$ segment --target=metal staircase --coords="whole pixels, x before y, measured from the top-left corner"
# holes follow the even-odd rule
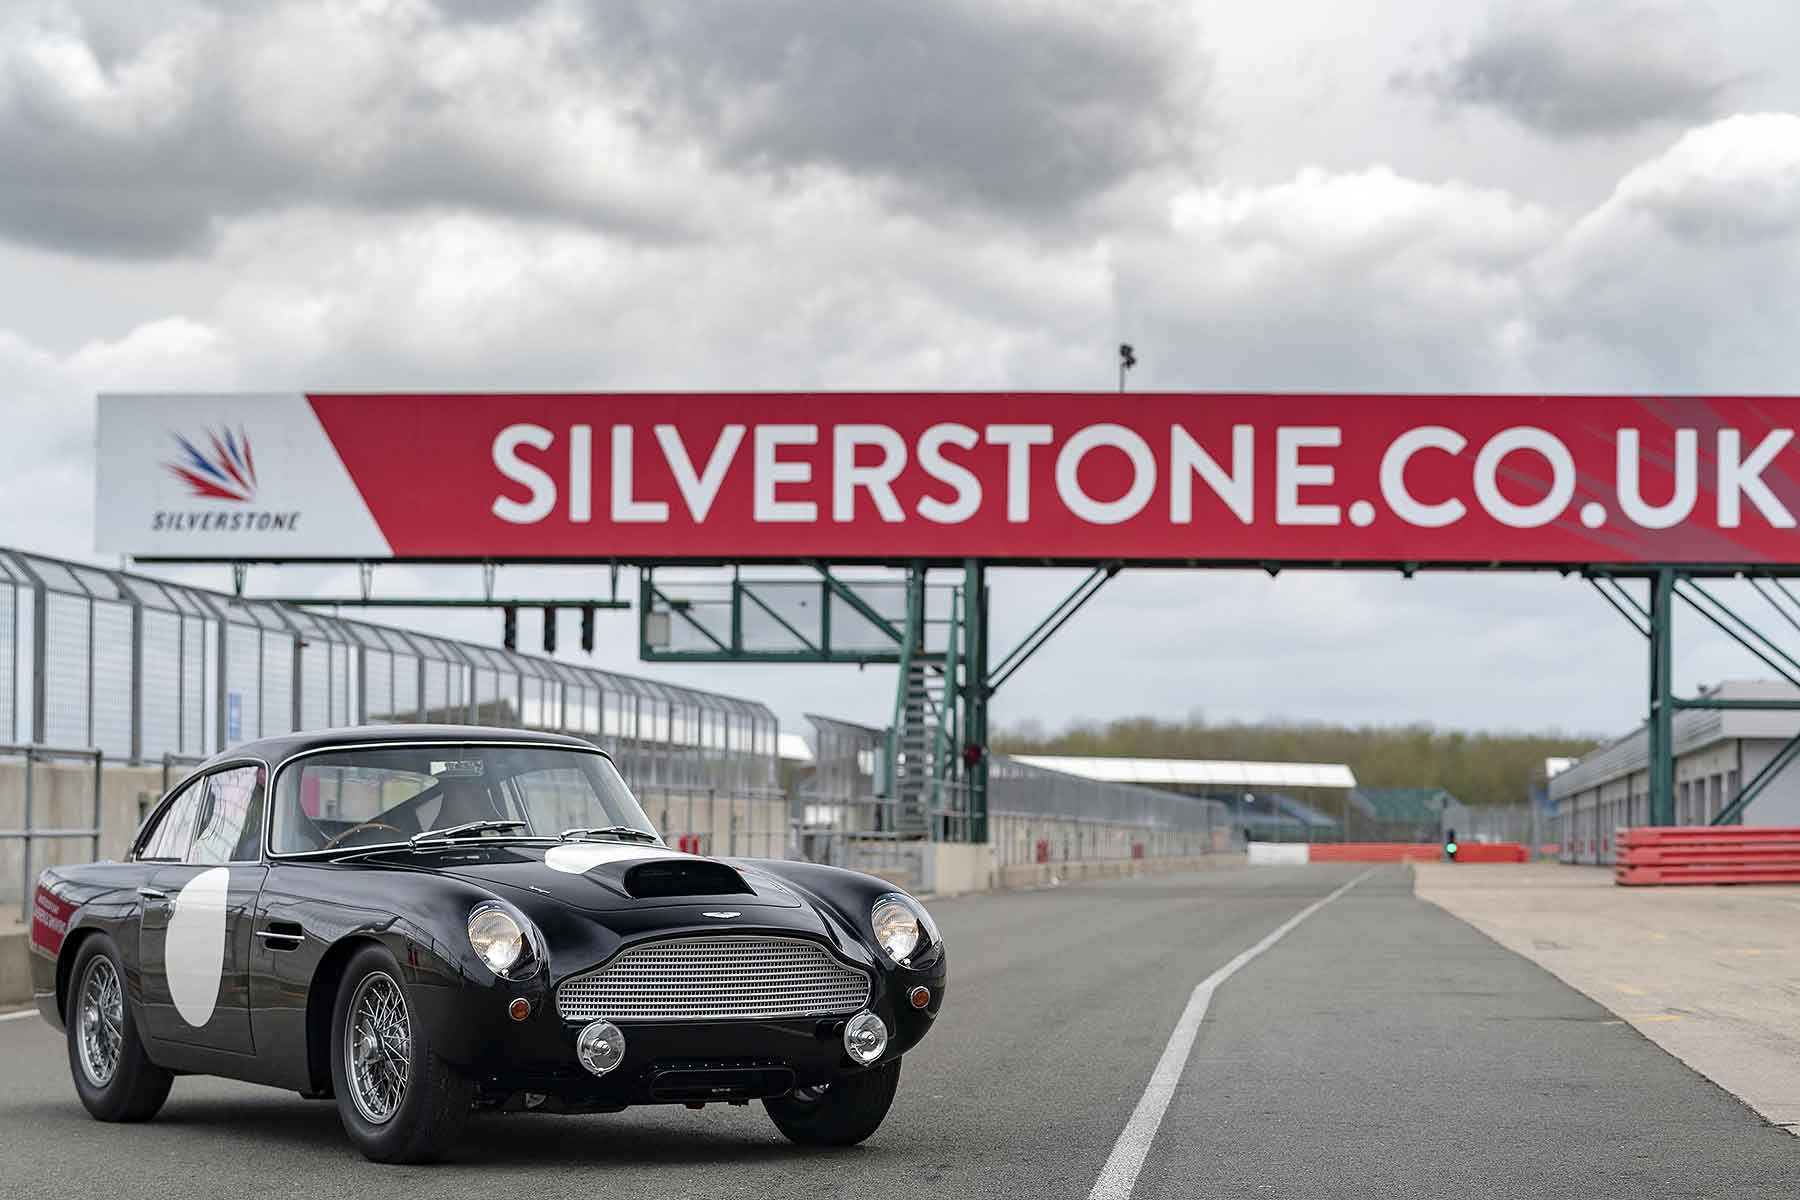
[[[889,731],[887,795],[892,801],[890,832],[901,837],[941,836],[941,815],[955,805],[953,793],[960,783],[961,763],[958,727],[958,702],[963,688],[958,651],[962,636],[963,605],[961,588],[950,591],[948,613],[935,618],[928,615],[922,568],[909,572],[907,615],[899,665],[893,723]]]

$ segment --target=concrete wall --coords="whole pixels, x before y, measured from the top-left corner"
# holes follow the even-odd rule
[[[776,794],[754,797],[731,796],[719,792],[653,789],[639,797],[648,813],[672,844],[684,833],[699,838],[703,853],[784,858],[789,852],[787,799]],[[89,839],[34,840],[31,852],[31,878],[48,866],[123,857],[147,814],[163,793],[161,766],[132,767],[108,763],[101,773],[101,840],[97,856]],[[92,827],[94,767],[73,760],[32,764],[32,829]],[[0,829],[22,829],[24,825],[26,763],[16,759],[0,763]],[[17,911],[21,889],[22,841],[0,838],[0,912]],[[184,776],[179,771],[170,776],[175,783]]]
[[[638,793],[639,802],[670,846],[680,846],[683,835],[698,839],[698,851],[708,855],[781,858],[791,856],[789,803],[785,795],[736,796],[713,790],[659,790],[654,788]]]
[[[989,834],[998,866],[1038,865],[1038,843],[1045,843],[1049,863],[1104,861],[1137,857],[1160,858],[1191,857],[1230,849],[1230,827],[1222,824],[1208,830],[1165,830],[1129,824],[1025,814],[995,813],[990,817]]]
[[[921,890],[935,895],[951,895],[990,890],[993,886],[996,858],[992,843],[932,843],[924,859],[924,877],[921,881]]]
[[[145,815],[161,796],[162,768],[108,765],[101,773],[100,845],[97,856],[89,839],[34,840],[31,849],[30,878],[48,866],[120,857],[127,851]],[[94,810],[94,770],[92,765],[73,761],[39,762],[31,765],[32,829],[91,828]],[[18,758],[0,763],[0,829],[22,829],[25,824],[26,764]],[[0,913],[10,908],[15,917],[21,891],[22,841],[0,838]]]
[[[1042,887],[1086,880],[1129,877],[1202,869],[1230,862],[1243,862],[1240,855],[1202,855],[1185,857],[1132,859],[1038,865],[1019,865],[996,868],[993,887],[998,890]]]

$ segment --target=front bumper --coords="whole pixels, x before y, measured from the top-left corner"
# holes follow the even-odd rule
[[[578,1064],[575,1041],[585,1022],[564,1021],[558,1014],[551,988],[542,976],[525,984],[424,986],[419,1010],[430,1029],[434,1051],[473,1078],[485,1103],[514,1107],[581,1110],[609,1109],[642,1104],[740,1100],[782,1094],[794,1087],[829,1083],[869,1069],[850,1060],[843,1047],[843,1026],[850,1015],[763,1020],[617,1021],[627,1043],[623,1062],[605,1076],[594,1076]],[[942,1007],[947,971],[942,951],[923,970],[895,969],[875,972],[868,1008],[878,1014],[889,1031],[888,1047],[876,1066],[899,1057],[924,1038]],[[518,996],[531,1001],[532,1013],[523,1021],[511,1020],[506,1007]],[[907,996],[918,985],[930,989],[930,1001],[924,1008],[913,1008]]]

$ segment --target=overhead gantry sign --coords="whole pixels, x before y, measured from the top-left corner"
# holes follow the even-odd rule
[[[1800,462],[1792,443],[1800,402],[1772,398],[1165,394],[715,394],[102,396],[97,549],[156,559],[613,559],[1289,563],[1733,564],[1790,562],[1800,496]]]

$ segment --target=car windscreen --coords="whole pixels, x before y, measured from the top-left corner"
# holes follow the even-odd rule
[[[656,831],[610,761],[599,754],[541,746],[458,744],[422,744],[414,746],[347,748],[303,756],[280,769],[270,837],[273,853],[289,854],[405,843],[416,835],[479,821],[517,821],[520,826],[497,831],[497,836],[554,837],[564,830],[623,826],[654,836]]]

